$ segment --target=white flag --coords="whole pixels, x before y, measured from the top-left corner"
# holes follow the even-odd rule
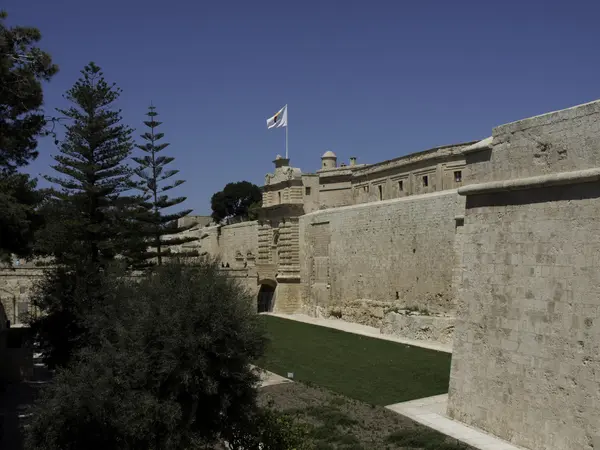
[[[267,120],[267,128],[270,129],[272,128],[287,127],[287,104],[282,109],[278,111],[275,115],[268,119]]]

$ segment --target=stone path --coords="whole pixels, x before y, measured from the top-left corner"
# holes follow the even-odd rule
[[[292,383],[293,381],[289,379],[271,372],[264,370],[262,370],[261,382],[259,387],[263,387],[281,384],[288,383]]]
[[[409,401],[386,406],[386,408],[410,418],[415,421],[456,439],[480,450],[523,450],[522,448],[509,443],[498,438],[448,418],[445,414],[448,398],[447,394]]]
[[[386,334],[382,334],[378,328],[345,321],[338,319],[319,318],[301,314],[290,314],[264,313],[263,314],[320,326],[332,328],[351,333],[394,342],[440,351],[448,353],[452,353],[452,345],[432,342],[409,339]]]

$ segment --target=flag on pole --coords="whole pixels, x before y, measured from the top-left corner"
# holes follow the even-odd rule
[[[278,111],[275,115],[268,119],[267,120],[267,128],[269,129],[274,128],[287,127],[287,104],[282,109]]]

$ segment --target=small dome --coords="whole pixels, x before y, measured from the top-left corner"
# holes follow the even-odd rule
[[[277,154],[275,160],[278,160],[283,159],[281,155]]]
[[[322,158],[336,158],[335,152],[334,154],[331,150],[327,150],[322,156]]]

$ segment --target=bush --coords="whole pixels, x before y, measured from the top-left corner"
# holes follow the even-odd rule
[[[100,273],[99,269],[86,264],[79,264],[74,267],[57,266],[50,270],[46,271],[43,277],[34,288],[31,299],[32,305],[44,313],[38,317],[30,317],[29,322],[33,334],[43,356],[44,361],[50,369],[66,366],[77,351],[89,345],[90,337],[85,326],[86,316],[92,308],[104,303],[108,290],[115,287],[114,280],[123,273],[120,267],[116,264],[104,273]]]
[[[289,414],[276,411],[270,406],[256,409],[246,422],[236,424],[228,430],[226,447],[231,450],[306,450],[311,449],[309,427],[299,423],[296,417]]]
[[[239,286],[222,274],[214,261],[201,260],[192,266],[174,262],[157,268],[147,276],[136,280],[114,277],[105,292],[104,301],[91,306],[83,315],[82,323],[87,332],[89,345],[77,352],[72,364],[60,371],[34,407],[26,442],[28,448],[42,450],[99,449],[186,449],[203,448],[231,435],[232,431],[258,417],[256,406],[258,375],[249,365],[262,356],[266,345],[265,332],[248,296]]]

